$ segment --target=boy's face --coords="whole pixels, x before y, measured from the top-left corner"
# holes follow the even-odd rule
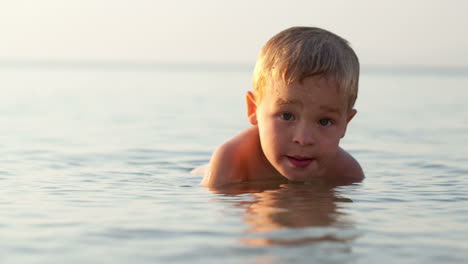
[[[288,85],[273,84],[267,87],[261,102],[256,102],[254,96],[249,92],[247,99],[249,114],[249,119],[252,124],[258,125],[261,147],[266,157],[273,167],[285,177],[290,180],[297,181],[304,181],[317,176],[325,174],[328,168],[332,165],[337,153],[340,139],[345,135],[347,125],[356,113],[355,109],[348,111],[346,97],[338,91],[334,83],[325,78],[318,76],[304,78],[303,82],[295,82]]]

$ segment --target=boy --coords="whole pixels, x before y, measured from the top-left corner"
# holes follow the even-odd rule
[[[246,97],[248,119],[252,126],[226,142],[214,152],[202,182],[204,186],[213,187],[246,181],[284,179],[291,181],[307,182],[316,179],[338,179],[361,180],[365,177],[362,170],[356,159],[339,147],[339,140],[344,137],[347,126],[357,112],[353,107],[357,96],[359,73],[359,60],[345,39],[325,30],[311,27],[293,27],[279,33],[267,42],[260,53],[255,68],[253,80],[253,92],[248,91]]]

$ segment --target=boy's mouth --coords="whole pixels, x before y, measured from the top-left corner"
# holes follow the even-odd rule
[[[312,158],[300,156],[286,156],[290,163],[295,167],[301,168],[305,168],[309,166],[309,165],[314,159]]]

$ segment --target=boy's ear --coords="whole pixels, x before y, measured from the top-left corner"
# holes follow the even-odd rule
[[[352,109],[348,114],[346,121],[346,124],[342,135],[341,136],[342,139],[344,137],[346,133],[347,127],[349,123],[354,117],[356,115],[357,111],[356,109]]]
[[[248,118],[249,122],[253,125],[257,125],[258,121],[257,120],[256,114],[257,106],[254,94],[250,91],[248,91],[246,95],[247,111]]]

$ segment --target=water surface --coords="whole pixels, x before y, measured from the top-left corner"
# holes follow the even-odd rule
[[[357,106],[358,114],[352,122],[342,145],[360,161],[367,177],[363,182],[328,184],[294,184],[286,182],[249,183],[218,189],[209,189],[199,186],[201,176],[189,174],[193,168],[207,163],[212,152],[218,145],[248,126],[243,95],[250,86],[249,70],[146,69],[119,68],[115,69],[4,67],[0,68],[0,124],[0,189],[3,195],[0,201],[0,263],[184,263],[197,261],[207,263],[466,263],[468,259],[468,134],[468,77],[461,74],[394,74],[382,72],[363,74]]]

